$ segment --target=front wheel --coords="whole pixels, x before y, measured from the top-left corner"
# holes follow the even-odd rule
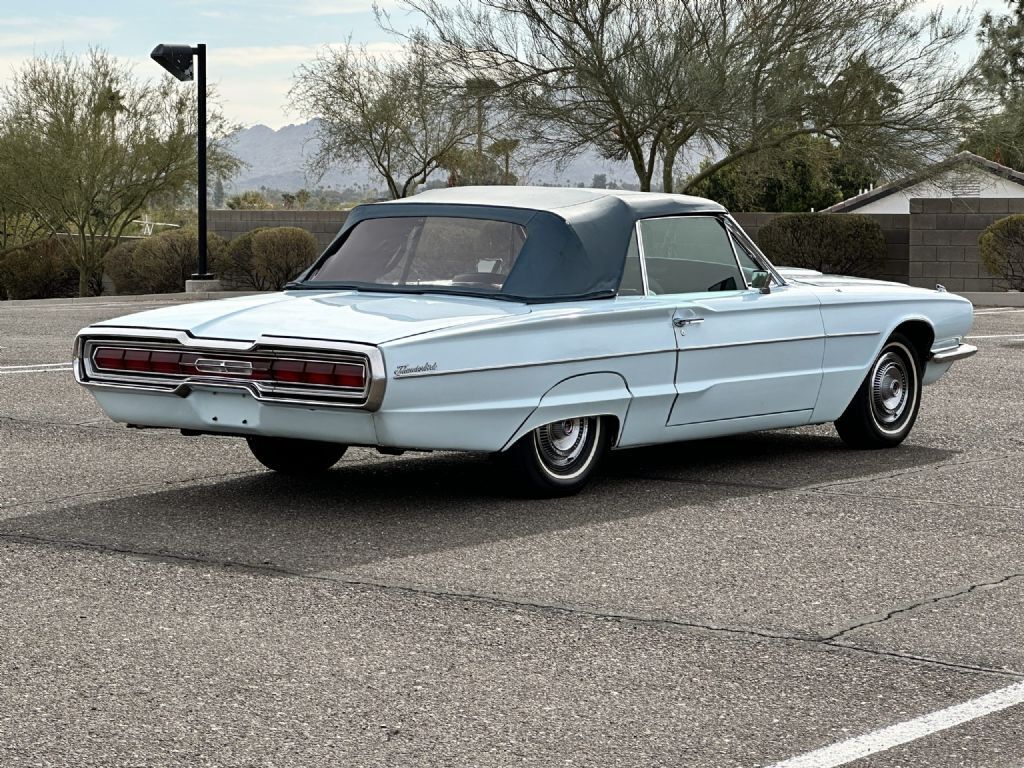
[[[900,334],[892,334],[871,367],[867,376],[848,407],[836,424],[841,439],[848,445],[855,448],[884,448],[899,445],[911,431],[919,412],[921,392],[920,359],[911,342]]]
[[[277,472],[288,475],[303,476],[318,474],[326,471],[339,461],[347,450],[347,445],[324,442],[295,439],[258,436],[246,437],[250,450],[256,459],[266,467]]]
[[[561,420],[538,427],[517,441],[503,457],[522,485],[523,492],[535,496],[565,496],[575,494],[583,488],[596,469],[608,447],[610,436],[605,420],[600,417],[580,417]]]

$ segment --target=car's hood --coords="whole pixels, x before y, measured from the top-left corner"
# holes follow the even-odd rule
[[[776,271],[788,281],[801,284],[825,287],[841,287],[845,285],[866,286],[891,286],[906,289],[908,285],[901,283],[842,275],[825,274],[819,271],[804,268],[786,267],[777,267]]]
[[[263,334],[302,338],[313,338],[378,344],[427,332],[529,312],[529,306],[504,301],[439,295],[404,295],[343,291],[291,291],[172,306],[121,317],[95,324],[101,327],[125,327],[181,330],[200,338],[254,340]]]

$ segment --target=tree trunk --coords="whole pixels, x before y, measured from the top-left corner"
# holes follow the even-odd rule
[[[674,163],[676,159],[678,151],[678,147],[667,147],[664,149],[662,174],[663,176],[663,191],[667,193],[673,192],[674,184]]]

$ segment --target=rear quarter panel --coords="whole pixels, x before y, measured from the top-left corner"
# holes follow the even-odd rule
[[[528,317],[511,318],[468,328],[455,328],[396,341],[382,346],[389,381],[382,404],[374,419],[380,444],[396,447],[499,451],[531,427],[531,417],[551,420],[578,415],[613,415],[620,424],[635,419],[656,419],[663,425],[673,402],[676,355],[670,308],[649,305],[641,298],[627,297],[609,300],[555,305],[535,305]]]

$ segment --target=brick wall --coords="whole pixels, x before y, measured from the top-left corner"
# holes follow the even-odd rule
[[[869,218],[878,222],[882,229],[887,249],[887,258],[881,274],[877,275],[878,278],[907,283],[910,277],[909,262],[909,228],[910,214],[868,214]],[[748,235],[756,242],[761,229],[781,213],[733,213],[734,217]]]
[[[975,199],[956,198],[952,199],[911,199],[909,265],[911,286],[932,287],[939,282],[952,291],[997,291],[1005,288],[1001,281],[988,273],[980,261],[978,239],[982,231],[995,221],[1014,213],[1024,213],[1024,199]]]
[[[294,226],[308,230],[315,236],[321,248],[325,248],[335,236],[348,216],[348,211],[304,211],[282,210],[211,210],[208,214],[208,230],[229,240],[250,230],[262,227]]]

